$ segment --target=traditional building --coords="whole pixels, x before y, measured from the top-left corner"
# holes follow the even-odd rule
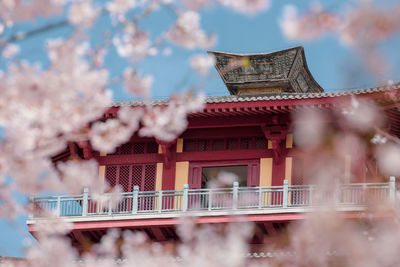
[[[216,58],[216,67],[230,93],[226,96],[207,98],[204,110],[188,115],[189,126],[176,140],[167,143],[134,135],[128,143],[122,145],[112,154],[107,155],[98,151],[93,151],[89,145],[68,149],[54,157],[55,162],[69,157],[72,149],[76,149],[83,159],[95,158],[99,164],[99,176],[113,186],[120,184],[124,191],[121,202],[116,206],[111,203],[105,204],[92,199],[87,189],[79,196],[39,197],[32,199],[38,208],[57,210],[58,214],[74,224],[74,230],[68,235],[78,248],[85,238],[97,243],[109,228],[133,229],[146,232],[150,239],[161,242],[179,240],[175,230],[181,214],[192,214],[197,216],[196,223],[226,223],[239,219],[255,222],[258,230],[252,241],[254,247],[290,222],[303,219],[307,208],[313,204],[313,193],[316,188],[307,181],[307,170],[311,168],[314,159],[294,144],[293,129],[295,123],[302,123],[293,119],[293,115],[305,110],[328,114],[326,123],[338,131],[345,131],[335,115],[354,97],[375,103],[386,116],[385,128],[393,137],[400,137],[398,102],[400,85],[334,93],[324,92],[308,70],[303,47],[296,47],[274,53],[245,55],[211,52]],[[377,179],[378,173],[373,159],[361,156],[357,158],[344,157],[342,184],[333,190],[339,190],[338,209],[349,217],[359,217],[368,194],[374,193],[378,199],[394,198],[394,180],[382,180],[373,184],[367,183]],[[232,185],[219,188],[208,188],[208,185],[222,172],[234,173],[237,178]],[[104,115],[104,119],[113,118],[121,106],[129,106],[133,108],[143,108],[144,102],[116,102]],[[29,231],[35,233],[35,224],[41,219],[39,214],[28,219]],[[166,106],[168,101],[153,101],[153,105]]]

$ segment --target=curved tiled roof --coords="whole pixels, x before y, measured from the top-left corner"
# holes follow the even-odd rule
[[[205,101],[207,104],[218,103],[250,102],[257,101],[269,101],[280,100],[303,99],[330,98],[343,96],[356,95],[362,95],[388,91],[393,90],[400,90],[400,82],[390,86],[384,86],[358,90],[351,91],[335,92],[307,93],[282,93],[276,94],[254,95],[233,95],[213,97],[207,97]],[[144,101],[130,101],[114,102],[112,106],[114,107],[129,106],[142,106],[147,104],[154,105],[164,105],[168,104],[168,100],[153,100],[148,102]]]

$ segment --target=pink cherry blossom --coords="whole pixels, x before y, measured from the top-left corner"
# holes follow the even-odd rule
[[[167,106],[149,106],[147,111],[142,118],[143,127],[140,129],[139,134],[143,136],[154,136],[156,139],[164,141],[171,141],[178,137],[185,129],[187,125],[187,115],[192,112],[198,111],[202,109],[204,104],[204,95],[200,94],[196,97],[194,97],[189,94],[180,94],[172,97],[171,98]]]
[[[98,10],[97,9],[93,7],[92,3],[89,1],[81,1],[83,2],[79,2],[72,4],[69,10],[68,19],[72,24],[78,25],[82,27],[90,27],[94,22],[98,14]]]
[[[238,12],[246,14],[255,14],[264,11],[269,8],[270,4],[270,0],[219,0],[220,4],[221,4],[230,8]]]
[[[127,125],[134,133],[139,127],[139,123],[145,111],[141,108],[121,107],[118,112],[118,117],[121,122]]]
[[[322,6],[318,5],[313,5],[309,11],[309,12],[302,16],[299,15],[297,8],[293,5],[286,5],[283,11],[283,15],[280,21],[280,25],[284,35],[289,39],[300,40],[309,40],[314,39],[319,37],[323,34],[330,31],[335,31],[338,26],[339,20],[336,14],[325,11]]]
[[[114,0],[112,1],[111,1],[106,4],[106,9],[111,13],[109,14],[113,17],[117,17],[120,16],[124,17],[126,12],[133,8],[138,4],[137,1],[138,0]]]
[[[3,51],[2,54],[3,57],[9,59],[13,58],[14,56],[18,54],[20,50],[19,46],[12,44],[10,44],[6,46]]]
[[[194,11],[183,11],[178,12],[178,16],[177,20],[175,24],[165,35],[166,39],[175,44],[183,47],[189,49],[194,49],[198,47],[203,48],[207,48],[215,44],[216,39],[214,35],[208,36],[200,27],[200,17],[198,13]]]
[[[50,0],[34,0],[30,1],[12,0],[5,0],[0,2],[0,16],[5,25],[11,25],[17,22],[33,20],[38,16],[42,16],[47,17],[55,15],[60,15],[63,11],[62,4],[56,1]]]
[[[105,187],[103,181],[98,178],[98,166],[97,162],[93,160],[81,161],[76,160],[72,160],[67,162],[62,162],[57,165],[57,169],[61,172],[61,179],[63,183],[65,190],[73,195],[78,194],[82,194],[84,188],[88,188],[91,194],[95,193],[99,194],[104,192]]]
[[[376,127],[380,127],[383,122],[383,117],[380,112],[377,106],[369,101],[355,98],[357,97],[352,97],[349,104],[342,111],[347,126],[356,130],[363,131],[367,131],[372,129]]]
[[[195,10],[200,9],[207,6],[211,4],[213,0],[184,0],[184,5],[190,9],[191,9]]]
[[[193,68],[203,76],[205,76],[207,73],[210,67],[212,67],[215,63],[215,57],[211,55],[195,55],[197,56],[193,56],[190,60],[190,63]]]
[[[133,69],[129,68],[124,71],[123,77],[124,79],[124,86],[126,91],[131,94],[138,97],[143,97],[148,98],[150,95],[150,91],[153,81],[153,77],[151,76],[139,77],[137,73],[133,70]]]
[[[128,140],[132,134],[130,127],[124,126],[119,120],[115,119],[110,119],[105,122],[96,122],[92,125],[90,135],[90,140],[92,145],[94,149],[101,152],[110,153],[114,152],[116,147],[128,141]]]
[[[399,166],[400,158],[400,148],[399,144],[388,143],[388,144],[379,145],[377,151],[377,158],[379,167],[384,174],[387,175],[392,175],[399,176],[400,174],[400,164]]]
[[[365,2],[363,5],[347,12],[339,28],[339,36],[342,42],[348,45],[364,45],[377,43],[386,39],[394,33],[400,30],[400,5],[395,5],[390,8],[384,8],[373,6]]]
[[[149,51],[151,47],[151,43],[148,37],[148,32],[133,30],[133,33],[124,33],[119,36],[115,36],[113,39],[113,43],[115,46],[119,55],[130,59],[133,61],[139,61],[143,59],[149,55]]]

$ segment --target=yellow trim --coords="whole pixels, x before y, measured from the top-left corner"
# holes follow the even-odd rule
[[[162,148],[160,144],[159,143],[158,150],[158,154],[162,154]]]
[[[163,167],[163,163],[157,163],[156,174],[156,189],[154,190],[158,191],[162,190],[162,181]]]
[[[287,134],[286,139],[286,148],[292,148],[293,146],[293,134]]]
[[[176,152],[179,153],[183,152],[183,140],[182,138],[178,138],[177,141],[176,148]]]
[[[271,186],[272,184],[272,177],[273,159],[271,158],[261,158],[260,161],[260,186],[265,187]]]
[[[100,151],[100,156],[107,156],[107,153],[101,152]]]
[[[105,166],[103,165],[99,165],[98,170],[98,176],[100,180],[101,178],[104,182],[105,174]],[[96,209],[98,213],[100,213],[102,209],[101,201],[97,201]],[[104,189],[103,190],[104,192]]]
[[[292,157],[287,157],[285,161],[285,179],[288,180],[288,184],[291,185],[292,175]]]
[[[98,174],[99,172],[99,178],[104,180],[105,176],[105,166],[103,165],[99,165],[99,169]]]
[[[266,140],[268,141],[268,149],[272,149],[272,142],[270,140]]]
[[[288,185],[291,185],[292,183],[292,157],[286,157],[285,162],[285,180],[289,181],[288,182]],[[288,195],[289,205],[291,202],[291,192],[289,192]]]
[[[273,186],[272,185],[272,178],[273,162],[273,158],[261,158],[260,161],[260,186],[265,187]],[[272,204],[271,194],[265,194],[263,202],[264,202],[264,205],[268,205],[267,206]]]
[[[175,190],[183,190],[183,188],[184,184],[188,184],[189,166],[189,162],[187,161],[183,162],[176,162],[176,166],[175,185]]]

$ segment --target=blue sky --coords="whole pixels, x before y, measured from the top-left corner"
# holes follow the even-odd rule
[[[319,84],[327,91],[336,91],[350,89],[374,87],[377,83],[365,69],[355,50],[344,46],[333,36],[328,35],[312,42],[294,42],[286,40],[282,35],[278,23],[284,5],[291,3],[303,10],[316,1],[304,0],[300,1],[274,0],[269,10],[256,16],[245,16],[220,7],[208,8],[202,11],[202,19],[201,23],[206,32],[218,34],[218,43],[209,50],[239,53],[253,53],[270,52],[300,45],[304,46],[309,69]],[[151,74],[155,76],[155,81],[152,91],[153,99],[165,98],[174,93],[186,90],[192,86],[202,82],[190,67],[189,58],[195,54],[205,54],[207,51],[199,50],[189,51],[167,44],[172,50],[170,57],[160,56],[153,57],[135,65],[145,74]],[[26,216],[19,216],[15,221],[0,220],[0,256],[23,256],[23,243],[30,237],[25,224]],[[44,44],[45,38],[69,35],[71,29],[67,27],[39,36],[32,38],[20,43],[22,50],[21,56],[31,61],[38,61],[45,65]],[[400,55],[398,51],[400,46],[400,34],[398,34],[380,46],[380,49],[394,69],[385,78],[400,81]],[[161,9],[140,23],[142,28],[150,29],[152,36],[156,37],[174,23],[174,16],[169,10]],[[228,92],[215,70],[211,69],[214,78],[207,80],[203,89],[207,96],[227,95]],[[106,58],[106,65],[112,75],[118,75],[130,63],[120,59],[116,55],[114,50]],[[108,19],[102,18],[91,33],[92,42],[99,41],[102,37],[103,30],[109,27]],[[344,10],[350,1],[329,0],[321,2],[326,6],[335,11]],[[113,87],[115,101],[133,100],[134,98],[126,94],[120,85]],[[29,24],[20,26],[22,30],[34,27],[36,25]],[[395,2],[391,0],[385,0],[378,3]],[[5,62],[0,62],[0,68],[4,68]],[[37,25],[44,23],[40,21]]]

